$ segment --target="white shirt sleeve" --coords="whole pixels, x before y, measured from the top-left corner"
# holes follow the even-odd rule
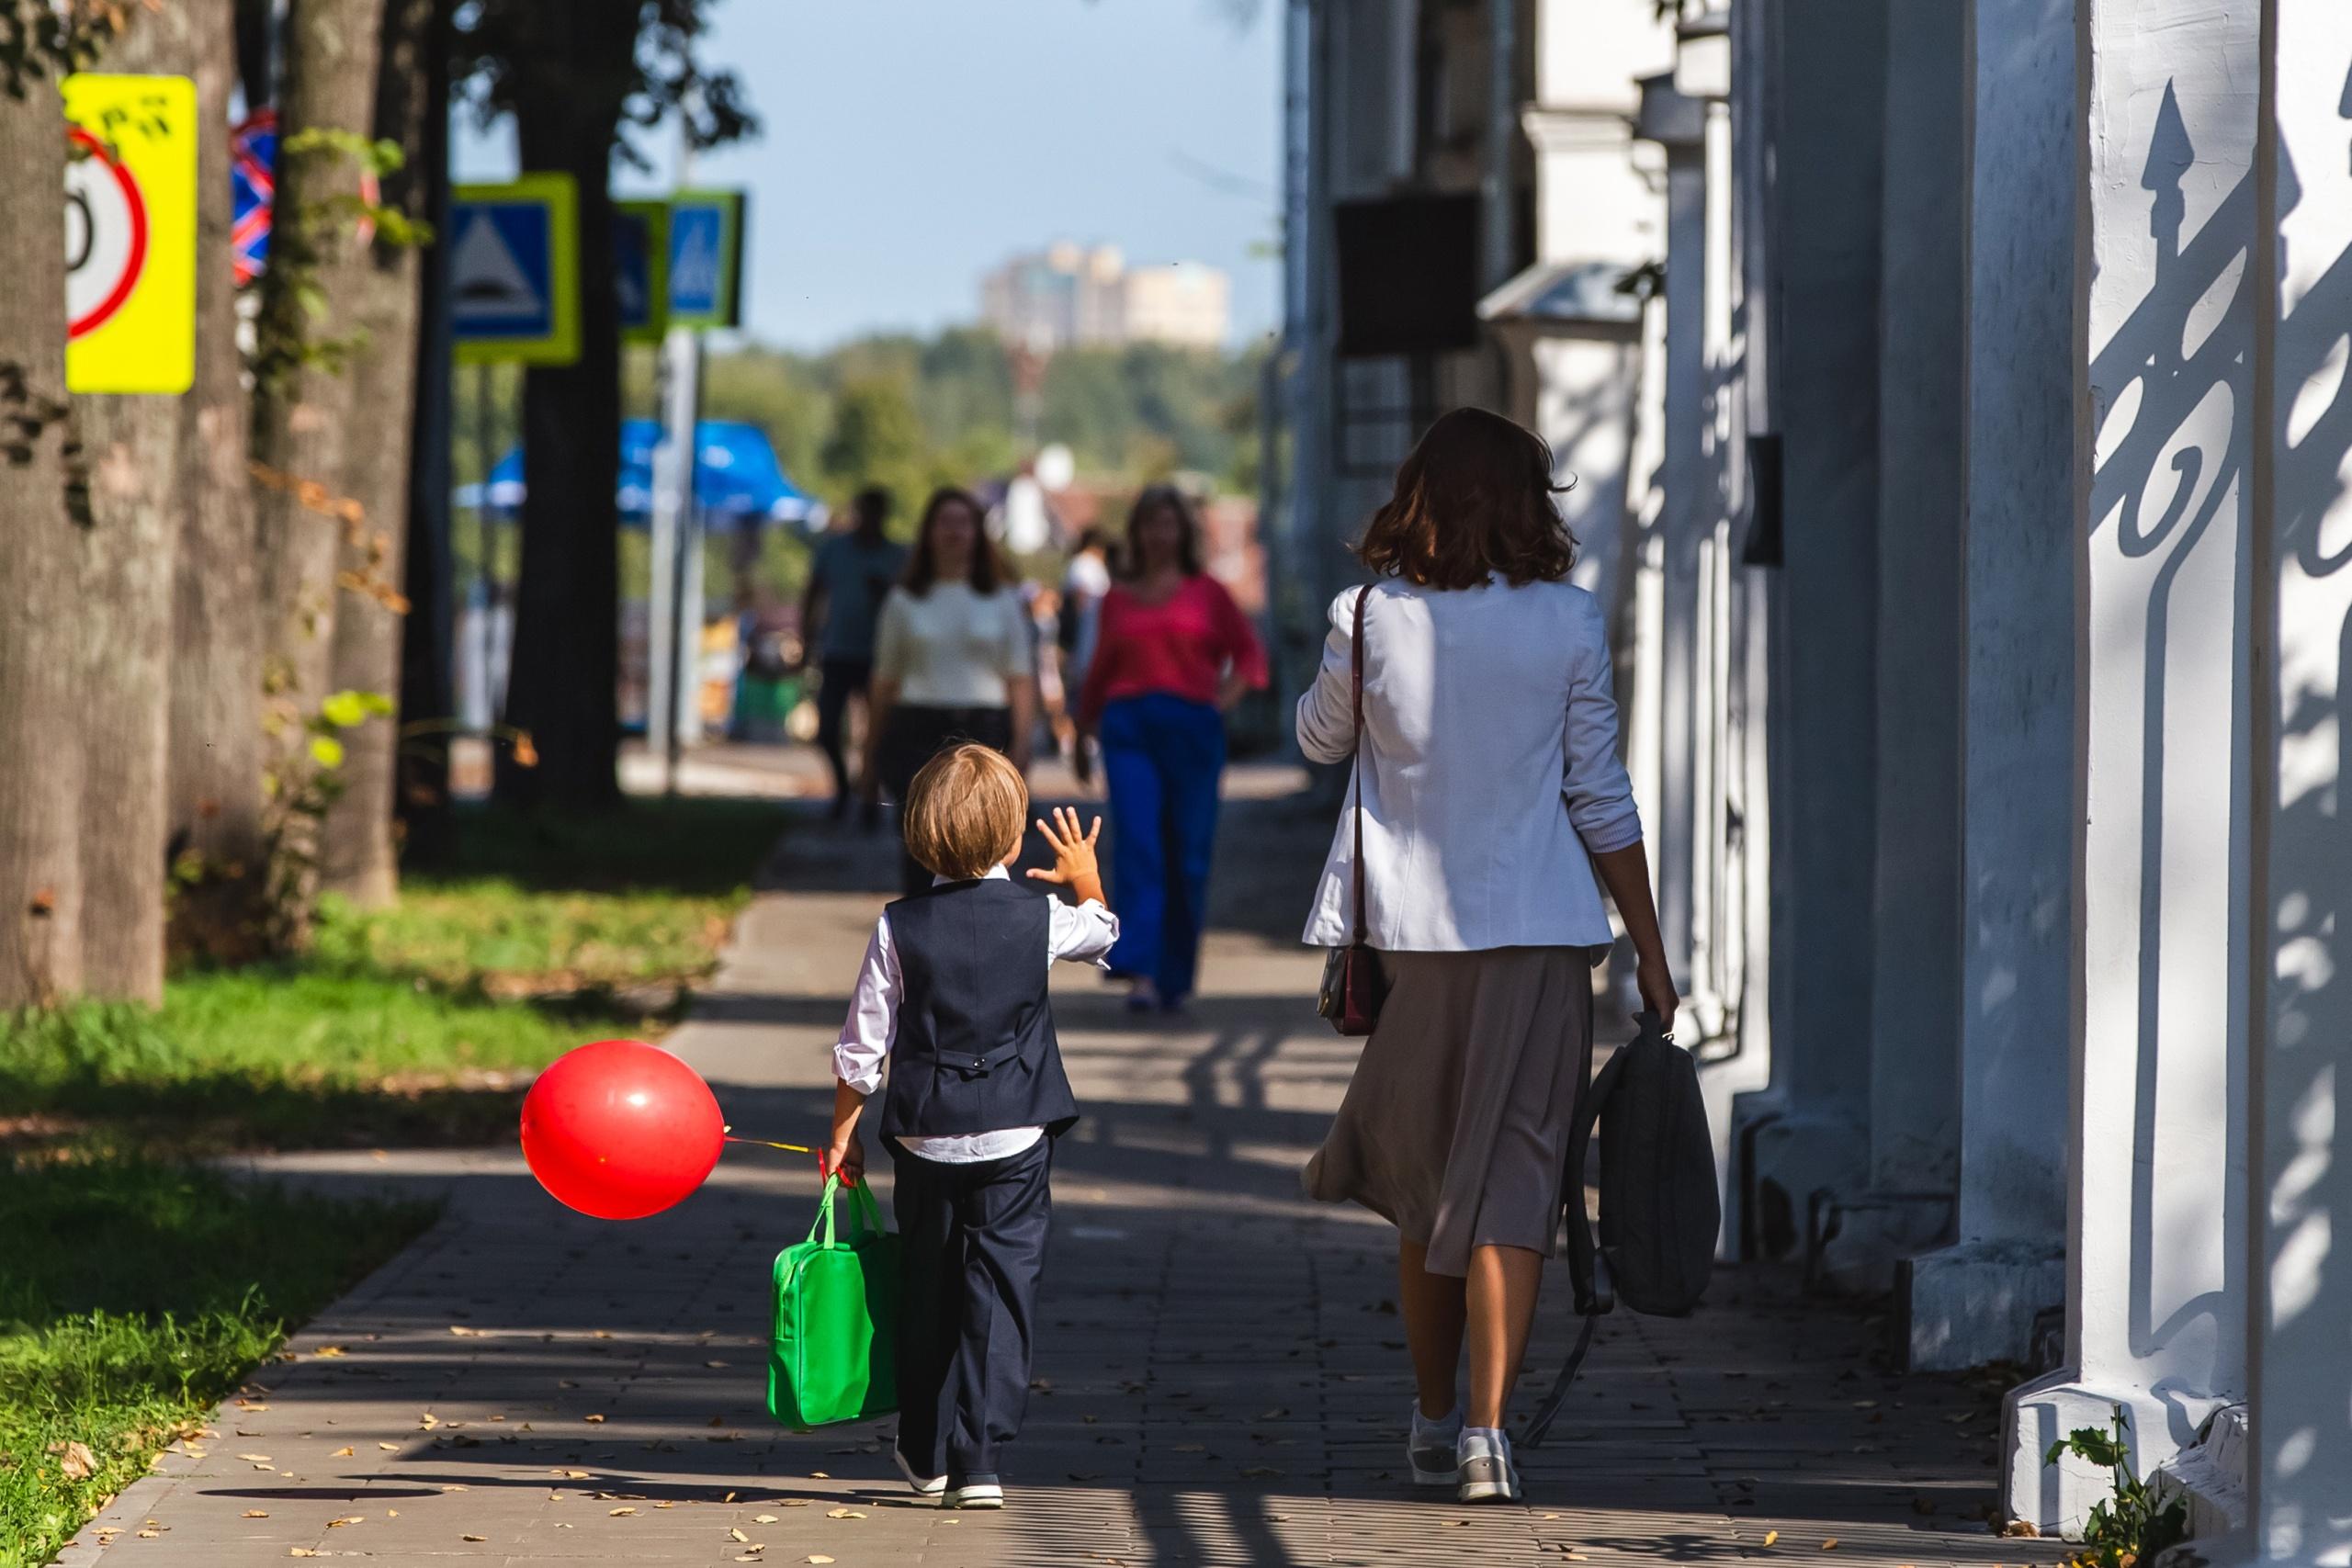
[[[1608,853],[1641,841],[1643,829],[1628,773],[1618,754],[1618,729],[1611,663],[1605,637],[1597,633],[1578,649],[1573,666],[1566,709],[1563,795],[1570,819],[1589,853]]]
[[[877,920],[856,981],[847,1018],[832,1051],[836,1077],[861,1094],[871,1096],[881,1084],[884,1066],[895,1035],[898,1010],[902,992],[902,978],[886,915]]]
[[[1342,592],[1333,601],[1329,616],[1330,626],[1317,679],[1301,696],[1296,705],[1296,734],[1303,753],[1309,761],[1329,763],[1349,759],[1357,750],[1353,711],[1352,641],[1356,594],[1370,592],[1369,587]]]
[[[1057,897],[1052,900],[1049,938],[1051,960],[1091,961],[1099,967],[1107,968],[1107,955],[1118,940],[1121,929],[1117,916],[1100,901],[1091,900],[1074,907]]]

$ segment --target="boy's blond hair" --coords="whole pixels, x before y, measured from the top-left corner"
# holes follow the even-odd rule
[[[1002,753],[982,745],[964,743],[941,750],[914,775],[903,804],[904,834],[909,852],[918,863],[936,875],[956,881],[980,878],[1012,854],[1021,842],[1028,809],[1029,795],[1021,773]]]

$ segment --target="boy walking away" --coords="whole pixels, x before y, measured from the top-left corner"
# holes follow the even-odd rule
[[[1085,829],[1068,807],[1037,823],[1057,863],[1028,876],[1069,889],[1076,907],[1014,884],[1007,870],[1018,857],[1029,800],[1021,774],[1000,751],[967,743],[940,752],[914,776],[902,807],[909,852],[935,877],[932,889],[889,905],[872,936],[836,1052],[837,1093],[827,1167],[853,1183],[864,1175],[861,1113],[888,1071],[879,1132],[895,1162],[894,1208],[903,1243],[896,1368],[900,1416],[894,1457],[913,1489],[953,1508],[1002,1507],[1000,1460],[1025,1414],[1039,1280],[1049,1224],[1051,1143],[1079,1117],[1058,1050],[1046,989],[1052,960],[1102,960],[1119,935],[1104,898],[1095,852],[1101,819]]]

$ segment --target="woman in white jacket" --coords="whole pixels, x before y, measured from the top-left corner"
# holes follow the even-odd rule
[[[1552,455],[1538,436],[1495,413],[1460,409],[1438,420],[1403,465],[1359,552],[1380,581],[1339,596],[1319,675],[1296,710],[1301,748],[1315,761],[1355,760],[1362,793],[1365,932],[1392,986],[1329,1134],[1305,1174],[1311,1196],[1363,1204],[1399,1228],[1400,1297],[1419,1395],[1408,1450],[1416,1482],[1457,1487],[1462,1501],[1515,1498],[1520,1489],[1502,1427],[1560,1218],[1565,1154],[1592,1035],[1591,968],[1611,943],[1604,885],[1635,948],[1643,1000],[1670,1024],[1677,997],[1659,938],[1637,814],[1620,759],[1604,618],[1593,597],[1566,581],[1575,546],[1555,511]],[[1354,829],[1342,815],[1305,936],[1309,944],[1345,946],[1354,931]],[[1360,593],[1363,643],[1363,734],[1354,734],[1351,667]],[[1457,1367],[1467,1339],[1469,1404],[1457,1405]]]

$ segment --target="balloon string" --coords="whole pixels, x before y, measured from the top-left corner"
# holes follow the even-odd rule
[[[820,1152],[808,1146],[729,1135],[724,1135],[724,1142],[742,1144],[802,1154],[814,1154]]]

